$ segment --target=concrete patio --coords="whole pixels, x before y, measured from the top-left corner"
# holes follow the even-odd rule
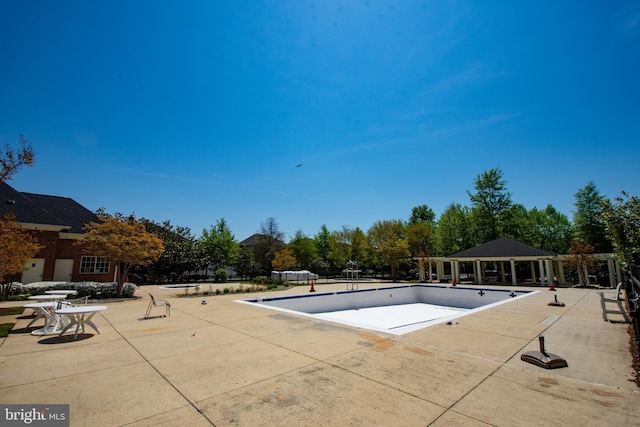
[[[33,404],[69,403],[71,426],[206,426],[343,425],[470,426],[552,426],[556,425],[609,426],[637,426],[640,419],[640,390],[634,385],[627,324],[602,321],[599,298],[595,289],[559,289],[529,288],[541,293],[458,319],[453,325],[442,324],[401,336],[389,335],[232,302],[251,298],[251,294],[206,297],[208,304],[202,306],[200,298],[184,298],[183,291],[146,287],[139,289],[140,300],[107,303],[108,309],[93,317],[102,334],[89,329],[74,342],[73,335],[38,337],[29,334],[28,317],[19,317],[12,333],[0,342],[0,390],[2,403]],[[545,335],[547,351],[567,359],[569,367],[549,370],[519,360],[522,352],[539,349],[538,335]],[[148,292],[171,302],[171,317],[141,320],[149,301]],[[319,292],[343,290],[345,284],[315,285]],[[273,295],[307,294],[309,287],[299,287]],[[548,306],[556,294],[565,307]],[[152,314],[164,314],[164,308],[156,308]],[[2,322],[12,321],[10,316],[3,316]]]

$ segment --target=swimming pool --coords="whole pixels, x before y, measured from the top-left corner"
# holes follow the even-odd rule
[[[444,322],[448,322],[460,317],[537,293],[537,291],[522,291],[444,286],[416,285],[404,286],[303,295],[270,298],[266,297],[247,300],[237,300],[236,302],[287,312],[319,319],[377,331],[400,335]]]

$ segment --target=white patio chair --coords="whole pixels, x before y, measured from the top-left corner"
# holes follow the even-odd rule
[[[151,311],[154,307],[158,307],[165,306],[165,313],[164,317],[169,316],[170,314],[170,304],[168,301],[164,300],[160,301],[156,301],[152,294],[149,293],[150,298],[150,302],[144,317],[145,319],[149,318]]]
[[[84,296],[84,297],[69,299],[64,300],[63,302],[71,305],[72,306],[83,306],[88,305],[88,300],[89,296]]]
[[[624,299],[622,296],[623,282],[620,282],[616,288],[616,292],[615,297],[607,297],[604,292],[599,292],[601,304],[603,320],[609,321],[608,314],[621,314],[624,318],[627,323],[630,323],[630,319],[623,305]],[[613,303],[617,305],[617,310],[607,308],[607,303]]]

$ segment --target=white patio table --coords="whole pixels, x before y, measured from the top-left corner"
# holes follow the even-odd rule
[[[40,318],[45,318],[45,323],[44,327],[48,327],[51,323],[55,321],[54,310],[57,304],[56,302],[39,302],[26,304],[23,307],[28,308],[33,310],[35,315],[34,319],[32,319],[26,327],[27,329]]]
[[[43,302],[48,301],[53,301],[62,300],[66,298],[66,294],[42,294],[40,295],[34,295],[27,298],[30,300],[34,300]]]
[[[38,302],[24,305],[25,308],[31,308],[34,312],[36,316],[27,326],[28,329],[34,322],[40,318],[45,318],[45,323],[43,327],[32,331],[31,334],[36,336],[51,335],[59,334],[60,328],[66,325],[65,320],[59,315],[55,313],[55,310],[58,305],[61,305],[61,308],[66,306],[64,302]]]
[[[77,293],[77,291],[73,290],[49,290],[45,291],[45,294],[62,295],[76,295]]]
[[[79,306],[75,307],[62,308],[55,310],[55,313],[63,316],[69,321],[60,332],[59,337],[69,329],[75,325],[75,329],[74,340],[77,340],[78,333],[81,328],[83,333],[85,330],[85,324],[91,326],[99,335],[101,332],[91,320],[92,318],[97,312],[106,310],[107,306]]]
[[[43,294],[39,295],[35,295],[28,297],[28,300],[36,301],[41,302],[51,302],[66,299],[66,295],[58,295]],[[37,315],[37,310],[36,308],[32,308],[34,316],[35,315]]]

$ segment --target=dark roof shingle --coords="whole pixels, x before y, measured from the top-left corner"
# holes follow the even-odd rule
[[[98,217],[92,212],[70,198],[18,192],[6,183],[0,181],[0,217],[8,213],[15,215],[17,221],[23,223],[49,225],[65,227],[67,232],[82,233],[86,223],[98,221]]]
[[[451,255],[448,258],[490,258],[513,257],[538,257],[557,256],[552,252],[542,250],[516,241],[505,237],[502,237],[473,248],[467,249]]]

